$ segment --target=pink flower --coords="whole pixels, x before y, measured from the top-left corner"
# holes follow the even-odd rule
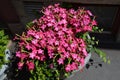
[[[74,48],[75,46],[75,44],[73,42],[70,46],[72,47],[70,48]]]
[[[23,41],[19,43],[19,46],[24,46],[25,44],[25,42]]]
[[[74,9],[70,9],[69,11],[71,14],[75,14],[75,10]]]
[[[41,28],[43,30],[45,30],[46,26],[47,25],[42,25]]]
[[[26,47],[29,51],[31,48],[30,44],[27,44]]]
[[[26,63],[27,65],[29,70],[33,70],[34,68],[34,63],[32,62],[28,62]]]
[[[64,52],[63,56],[66,58],[69,58],[70,55],[69,52]]]
[[[90,22],[90,18],[83,18],[83,23],[84,25],[88,25]],[[89,17],[87,15],[84,17]]]
[[[18,40],[19,39],[16,35],[13,40]]]
[[[54,25],[52,23],[48,23],[47,26],[50,27]]]
[[[76,59],[76,61],[80,62],[81,59],[79,55]]]
[[[49,45],[47,45],[48,53],[50,53],[54,51],[53,47]]]
[[[77,59],[78,57],[78,55],[74,53],[71,54],[71,55],[73,59]]]
[[[57,27],[55,27],[55,31],[58,31],[60,29]]]
[[[39,49],[38,52],[38,54],[44,54],[42,49]]]
[[[47,42],[51,45],[54,45],[52,44],[56,41],[53,39],[51,39]]]
[[[97,25],[97,23],[94,19],[92,22],[92,25]]]
[[[27,31],[28,36],[29,35],[33,35],[31,36],[35,35],[35,32],[34,31],[30,29],[30,30]]]
[[[78,64],[74,62],[72,62],[71,66],[71,70],[77,70],[78,68]]]
[[[36,19],[32,21],[32,23],[36,23],[38,21]]]
[[[94,16],[93,15],[90,10],[87,10],[87,12],[90,16]]]
[[[36,54],[35,59],[40,60],[40,56],[38,54],[37,56]]]
[[[21,57],[20,57],[22,60],[28,57],[29,56],[25,53],[21,53]]]
[[[59,22],[60,26],[62,24],[67,24],[67,21],[64,19]]]
[[[52,52],[48,53],[48,54],[51,60],[52,57],[53,59],[54,54],[55,53]]]
[[[92,27],[90,26],[84,26],[83,30],[86,31],[91,31],[92,29]]]
[[[32,42],[34,45],[38,45],[37,42],[38,44],[38,40],[37,39],[33,39]]]
[[[36,55],[36,53],[30,53],[29,56],[30,58],[34,59]]]
[[[20,59],[21,55],[20,51],[17,51],[16,53],[16,57],[19,57]]]
[[[73,33],[72,29],[68,29],[66,32],[66,33],[70,34],[74,34]]]
[[[58,34],[60,36],[64,34],[63,31],[58,31],[57,35]]]
[[[41,38],[39,37],[41,36],[37,33],[33,36],[37,39]]]
[[[81,47],[85,47],[85,44],[83,40],[82,40],[80,45]]]
[[[89,55],[88,54],[85,48],[83,48],[82,51],[84,55],[85,56]]]
[[[59,15],[63,18],[66,18],[68,16],[64,13]]]
[[[77,43],[73,43],[69,46],[71,46],[71,48],[76,48],[77,47]]]
[[[65,68],[66,72],[70,72],[71,70],[71,65],[69,63]]]
[[[63,58],[59,58],[57,61],[59,65],[62,64],[64,64],[64,59]]]
[[[67,50],[70,51],[72,49],[69,47],[67,47]]]
[[[40,55],[40,61],[44,61],[46,57],[44,56],[46,55]]]
[[[63,31],[67,33],[68,29],[65,27],[61,29],[63,30]],[[69,33],[69,32],[68,31],[68,33]]]
[[[52,8],[54,6],[50,5],[49,4],[48,8]]]
[[[49,65],[52,70],[54,68],[54,64],[52,63]]]
[[[44,39],[43,38],[40,42],[41,47],[44,48],[45,48],[47,44],[46,45],[46,40]]]
[[[25,63],[20,62],[16,65],[18,65],[18,69],[22,69],[22,68],[24,64]]]
[[[17,52],[16,53],[16,57],[18,57],[23,60],[26,58],[27,58],[28,55],[26,53],[22,53],[19,51]]]
[[[47,9],[46,8],[44,14],[46,15],[50,15],[51,13],[51,11]]]
[[[81,66],[84,66],[84,58],[80,58],[82,59],[80,60]]]
[[[66,49],[68,47],[68,43],[64,43],[63,45]]]
[[[55,5],[55,7],[59,7],[60,4],[58,3],[53,5]]]
[[[55,41],[55,45],[59,45],[59,41]]]

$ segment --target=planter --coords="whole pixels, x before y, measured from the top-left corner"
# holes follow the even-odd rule
[[[92,54],[90,52],[87,57],[85,59],[84,65],[80,66],[79,65],[79,69],[72,72],[71,75],[66,79],[68,79],[74,76],[74,72],[75,73],[83,69],[89,61],[89,59],[90,59]],[[61,77],[61,80],[64,80],[66,78]]]
[[[9,64],[3,64],[0,70],[0,80],[3,80],[7,78],[7,75],[6,71],[7,71],[9,66],[7,65]],[[11,53],[9,49],[11,44],[11,41],[9,41],[7,47],[7,49],[5,51],[5,60],[8,61],[11,56]]]

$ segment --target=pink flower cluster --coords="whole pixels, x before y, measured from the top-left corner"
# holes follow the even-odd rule
[[[77,10],[76,11],[73,9],[66,10],[65,8],[61,8],[58,3],[53,6],[51,5],[46,8],[45,7],[43,11],[44,15],[42,17],[33,21],[33,26],[27,29],[27,32],[23,33],[22,36],[19,37],[19,49],[16,53],[16,55],[20,60],[20,62],[18,64],[19,69],[20,69],[24,66],[22,65],[27,65],[29,70],[33,70],[35,66],[34,64],[34,60],[38,60],[42,62],[43,62],[49,59],[55,61],[58,65],[62,65],[65,66],[65,70],[66,72],[70,72],[77,69],[79,65],[83,65],[84,64],[84,60],[85,58],[88,54],[86,49],[86,45],[85,41],[81,38],[76,38],[75,34],[79,32],[83,33],[89,31],[91,31],[93,26],[96,25],[96,21],[90,18],[93,17],[92,13],[88,10],[80,9],[80,8]],[[54,65],[51,66],[54,67]]]

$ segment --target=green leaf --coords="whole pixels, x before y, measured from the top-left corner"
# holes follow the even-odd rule
[[[0,32],[0,36],[4,36],[4,30],[1,30]]]
[[[111,62],[109,58],[107,62],[109,65]]]
[[[2,53],[0,53],[0,57],[3,57],[5,55]]]
[[[92,37],[92,40],[95,40],[95,37]]]
[[[70,75],[67,73],[65,73],[65,76],[68,77]]]
[[[103,29],[99,29],[98,31],[99,33],[103,32]]]
[[[103,60],[106,64],[107,60],[106,57],[103,57]]]
[[[30,80],[33,80],[31,77]]]
[[[34,23],[32,22],[30,22],[26,25],[28,28],[33,26]]]
[[[39,62],[38,59],[35,63],[37,67],[39,63]]]
[[[33,70],[30,70],[30,73],[33,74]]]
[[[94,48],[96,53],[99,55],[102,60],[106,63],[107,61],[106,53],[105,53],[99,49],[95,48]]]
[[[34,38],[30,37],[25,40],[30,41]]]
[[[95,42],[98,46],[99,41],[95,41]]]
[[[36,77],[37,76],[34,76],[34,80],[37,80]]]

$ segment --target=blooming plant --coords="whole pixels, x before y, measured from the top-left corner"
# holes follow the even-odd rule
[[[3,30],[0,30],[0,69],[4,63],[8,61],[5,61],[4,57],[5,59],[5,51],[8,41],[9,41],[8,36],[7,34],[6,36]]]
[[[104,58],[104,62],[106,60],[105,55],[103,57],[103,53],[99,50],[93,47],[93,45],[98,42],[93,39],[95,38],[90,38],[89,36],[89,32],[98,32],[100,31],[97,26],[97,21],[96,23],[95,18],[93,15],[89,10],[85,10],[84,8],[80,8],[76,10],[72,9],[68,9],[68,10],[59,6],[59,4],[54,4],[56,5],[51,5],[43,9],[42,11],[44,15],[38,19],[35,20],[26,27],[28,27],[26,31],[20,36],[16,36],[15,39],[19,41],[18,42],[19,47],[17,53],[16,51],[16,56],[19,60],[17,66],[18,64],[18,70],[22,70],[24,66],[25,67],[28,67],[27,68],[31,74],[30,79],[31,80],[59,80],[64,77],[64,78],[74,71],[79,69],[79,66],[83,66],[84,64],[84,60],[93,49],[103,58]]]

